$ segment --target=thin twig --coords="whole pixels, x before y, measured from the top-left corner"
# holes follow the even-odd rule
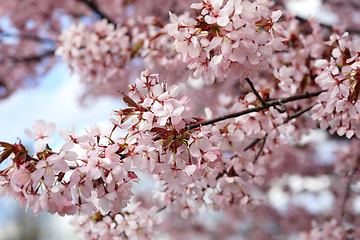
[[[351,33],[349,34],[354,34],[359,35],[360,33],[359,29],[354,29],[346,28],[345,31]],[[319,23],[321,27],[325,28],[331,31],[333,31],[333,27],[335,26],[326,24],[319,22]],[[296,19],[300,21],[301,24],[307,23],[309,20],[306,18],[301,17],[299,16],[295,16]],[[284,9],[286,8],[284,2],[285,1],[276,1],[276,5],[279,6],[280,6]],[[336,6],[339,7],[343,7],[344,5],[344,3],[343,2],[339,3],[336,3],[332,2],[331,4]],[[348,4],[353,8],[359,8],[359,6],[354,3],[346,3]],[[324,2],[324,3],[328,1],[326,0],[322,1]]]
[[[308,111],[312,109],[315,105],[315,104],[309,107],[304,110],[297,113],[288,117],[288,119],[283,123],[287,123],[291,120],[298,117]],[[252,147],[258,143],[262,138],[258,138],[256,139],[247,146],[244,150],[245,151],[249,150]]]
[[[267,104],[259,94],[255,88],[252,82],[249,78],[245,78],[245,79],[248,83],[252,91],[256,96],[257,98],[260,102],[263,107],[267,107]]]
[[[156,213],[158,213],[162,211],[167,208],[167,205],[164,205],[163,207],[156,211]]]
[[[15,34],[3,32],[4,31],[0,30],[0,38],[2,37],[17,38],[30,40],[38,42],[54,44],[57,42],[58,42],[58,40],[54,40],[46,38],[41,38],[37,36],[34,36],[22,34]]]
[[[253,164],[255,164],[263,150],[265,145],[268,134],[266,134],[262,139],[262,144],[260,149],[253,162]]]
[[[342,222],[345,214],[345,206],[348,199],[350,195],[351,185],[356,172],[358,171],[360,163],[360,161],[358,161],[357,164],[353,170],[350,176],[349,177],[349,181],[346,187],[346,190],[343,202],[342,204],[340,216],[341,216],[341,220]]]
[[[186,128],[187,130],[191,130],[199,127],[208,125],[228,119],[229,119],[241,116],[249,113],[262,111],[272,106],[278,106],[290,102],[305,99],[311,98],[319,95],[326,90],[322,90],[315,92],[311,93],[307,93],[293,96],[276,100],[266,102],[266,107],[261,106],[252,108],[249,108],[242,111],[225,115],[212,119],[198,123],[187,125]]]
[[[84,3],[85,4],[96,13],[102,18],[105,19],[109,20],[108,21],[108,23],[113,23],[115,26],[116,24],[111,18],[101,11],[97,5],[94,1],[95,0],[79,0],[79,1]]]
[[[261,139],[262,138],[258,138],[256,139],[245,148],[244,151],[246,151],[257,144]]]
[[[168,205],[164,205],[163,207],[156,211],[156,213],[158,213],[166,209]],[[176,199],[172,199],[171,202],[173,203],[175,200]]]
[[[15,63],[21,62],[25,62],[40,61],[42,58],[50,56],[53,56],[55,51],[53,50],[49,50],[51,51],[47,51],[42,54],[38,55],[23,57],[18,58],[16,57],[4,57],[4,61],[6,59],[13,61]]]
[[[346,28],[345,31],[346,32],[347,32],[352,35],[359,35],[360,33],[360,31],[357,29]],[[319,22],[319,25],[323,28],[327,29],[332,32],[333,32],[334,26]],[[304,23],[308,22],[308,19],[298,16],[294,17],[301,22],[299,23]]]
[[[291,116],[285,121],[283,122],[286,123],[287,123],[293,119],[296,118],[312,109],[316,104],[313,105],[305,109],[304,110],[297,113]]]

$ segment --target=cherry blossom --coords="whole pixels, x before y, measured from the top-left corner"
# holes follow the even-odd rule
[[[36,151],[40,152],[44,150],[47,143],[52,143],[55,139],[48,137],[57,131],[56,126],[53,122],[47,123],[43,120],[38,120],[34,122],[33,127],[34,132],[30,131],[29,129],[25,129],[24,133],[30,137],[30,138],[35,139],[34,147]]]
[[[358,140],[360,133],[359,116],[360,44],[352,34],[345,31],[345,27],[328,28],[312,19],[305,22],[281,8],[278,1],[274,3],[266,0],[244,1],[236,0],[172,1],[124,1],[120,4],[112,2],[66,1],[49,4],[45,0],[38,3],[42,10],[29,22],[14,12],[15,4],[26,10],[33,3],[29,1],[4,1],[9,7],[9,17],[18,31],[15,36],[19,42],[1,49],[0,76],[9,75],[16,86],[23,76],[35,74],[34,70],[27,72],[12,68],[16,65],[35,69],[33,59],[38,64],[43,57],[56,53],[86,87],[86,92],[96,95],[115,94],[122,97],[124,104],[121,109],[115,104],[106,127],[95,123],[82,134],[76,133],[74,124],[70,129],[60,129],[59,134],[66,142],[56,151],[51,136],[57,131],[55,124],[39,120],[34,122],[32,131],[26,129],[25,134],[34,141],[35,152],[32,156],[20,140],[15,143],[0,142],[0,162],[8,164],[0,173],[0,196],[17,200],[21,206],[32,209],[34,216],[43,211],[62,216],[77,215],[72,223],[84,239],[155,239],[159,235],[174,239],[232,239],[236,238],[259,239],[297,238],[302,239],[358,239],[359,233],[356,227],[360,222],[356,207],[359,164]],[[333,153],[321,151],[321,143],[307,141],[306,134],[325,132],[329,143],[338,143]],[[315,202],[324,195],[332,203],[315,209],[305,202],[310,198]],[[151,176],[156,186],[154,191],[137,191],[137,186],[149,181],[145,176]],[[60,22],[65,16],[72,22],[67,28],[60,30]],[[6,87],[6,93],[13,91],[6,76],[0,83]],[[53,16],[45,27],[40,22],[45,13]],[[221,219],[209,224],[205,219]],[[1,37],[10,37],[1,31]]]

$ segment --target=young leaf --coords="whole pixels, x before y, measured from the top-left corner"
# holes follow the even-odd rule
[[[0,146],[6,149],[11,149],[13,146],[14,145],[4,142],[0,142]]]
[[[2,154],[0,156],[0,163],[1,163],[6,159],[8,158],[11,153],[13,153],[13,150],[11,149],[8,149],[4,150]]]
[[[133,100],[128,96],[124,93],[119,91],[118,92],[123,95],[123,99],[126,104],[130,107],[138,107],[138,106],[134,100]]]
[[[128,109],[124,109],[117,111],[115,111],[116,114],[122,117],[121,122],[122,123],[126,122],[129,119],[135,114],[135,112],[134,108],[126,108]]]
[[[169,136],[170,134],[165,128],[155,127],[151,129],[151,132],[154,132],[159,136],[164,139],[165,138]]]

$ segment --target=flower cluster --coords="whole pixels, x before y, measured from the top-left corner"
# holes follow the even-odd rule
[[[131,18],[123,25],[114,26],[114,23],[108,23],[106,19],[96,22],[91,29],[82,23],[72,25],[67,29],[63,31],[59,37],[60,44],[55,53],[57,55],[62,56],[63,62],[66,62],[73,71],[80,75],[81,81],[91,83],[102,84],[111,80],[120,78],[126,75],[125,67],[129,67],[129,63],[137,57],[141,57],[148,67],[152,68],[156,65],[168,65],[172,61],[177,61],[171,53],[170,41],[171,37],[167,35],[164,28],[159,28],[160,23],[157,21],[156,17],[150,16],[143,19],[137,19]],[[123,80],[127,82],[128,78]]]
[[[93,31],[89,31],[83,23],[79,23],[78,25],[72,25],[59,36],[61,43],[54,54],[62,56],[64,62],[68,63],[71,69],[80,75],[82,81],[87,82],[95,82],[100,83],[106,81],[117,73],[120,67],[124,65],[128,60],[129,56],[130,40],[128,35],[125,34],[129,31],[126,27],[115,28],[114,24],[108,23],[106,19],[95,23]],[[113,56],[116,52],[117,57]]]
[[[176,99],[180,89],[176,86],[168,87],[166,83],[160,83],[157,75],[144,71],[136,81],[135,85],[130,86],[130,94],[121,93],[128,108],[113,112],[110,121],[114,124],[112,129],[103,129],[94,124],[85,135],[76,135],[74,126],[70,131],[65,129],[60,130],[60,134],[66,142],[59,152],[54,152],[47,143],[52,143],[48,136],[56,130],[55,124],[39,120],[34,123],[34,132],[27,129],[26,133],[35,140],[36,154],[30,157],[21,143],[13,145],[5,143],[0,143],[4,150],[1,156],[3,160],[12,154],[12,165],[1,172],[1,196],[5,196],[9,191],[9,197],[19,200],[22,206],[32,207],[34,215],[44,211],[61,215],[72,215],[78,212],[90,216],[99,210],[102,214],[121,213],[129,202],[132,195],[132,183],[139,180],[133,169],[155,174],[159,180],[165,184],[167,190],[173,193],[202,178],[210,168],[216,167],[213,163],[220,161],[221,153],[216,145],[217,138],[209,139],[211,131],[207,128],[200,127],[194,130],[188,130],[185,126],[199,122],[193,115],[186,96]],[[117,139],[112,139],[113,133],[117,128],[128,131],[125,136]],[[82,149],[82,153],[71,151],[75,144]],[[142,229],[150,223],[138,219]],[[132,220],[126,220],[135,232]],[[101,224],[109,222],[105,216]],[[126,236],[131,235],[128,228]],[[119,223],[120,215],[115,219]]]
[[[132,183],[139,180],[134,170],[151,173],[164,188],[156,193],[155,197],[172,208],[179,209],[185,219],[190,214],[197,213],[197,208],[203,205],[216,210],[225,209],[232,205],[236,205],[240,208],[248,204],[258,205],[258,201],[252,198],[246,190],[255,185],[264,185],[263,175],[267,172],[263,166],[252,162],[255,157],[256,149],[244,150],[244,143],[254,138],[263,138],[268,135],[270,140],[269,146],[287,128],[281,128],[286,116],[271,107],[269,111],[257,112],[211,125],[201,126],[203,119],[194,117],[187,96],[177,99],[180,89],[177,85],[169,87],[166,83],[160,83],[158,75],[151,73],[147,70],[142,72],[141,77],[136,79],[136,84],[130,86],[130,94],[121,93],[127,108],[112,112],[110,119],[113,125],[112,129],[102,129],[95,124],[85,135],[76,135],[74,126],[70,131],[65,129],[60,130],[60,134],[66,142],[58,153],[52,151],[48,145],[41,146],[50,142],[47,137],[56,130],[53,123],[46,124],[42,119],[34,123],[34,132],[26,130],[27,135],[35,139],[35,147],[41,144],[38,152],[32,156],[28,156],[22,145],[8,145],[3,142],[2,147],[16,155],[12,160],[13,164],[1,173],[2,179],[1,184],[2,192],[10,192],[10,197],[20,200],[22,204],[33,208],[35,214],[42,210],[63,215],[67,214],[72,215],[78,212],[90,216],[99,210],[103,216],[108,214],[101,223],[110,226],[113,221],[107,220],[111,214],[120,214],[129,202],[132,195]],[[233,110],[251,109],[259,104],[258,100],[252,92],[233,105]],[[124,136],[116,139],[111,136],[116,129],[121,129],[127,132]],[[82,149],[82,154],[71,150],[76,144]],[[222,156],[222,152],[231,152],[235,155],[231,158]],[[265,150],[262,158],[270,153]]]
[[[168,87],[166,83],[160,83],[157,75],[144,71],[136,81],[136,85],[130,85],[130,95],[122,93],[129,108],[115,112],[111,120],[115,126],[128,131],[122,144],[127,153],[126,159],[131,159],[132,164],[141,171],[159,174],[164,181],[172,188],[176,189],[180,185],[189,184],[195,180],[191,177],[195,172],[202,171],[211,162],[215,161],[217,158],[216,150],[214,141],[208,138],[208,130],[199,128],[199,132],[190,131],[186,129],[186,125],[197,122],[188,103],[188,99],[185,95],[179,100],[175,98],[181,89],[177,86]]]
[[[34,146],[36,153],[30,156],[21,142],[13,144],[1,142],[0,163],[8,159],[10,166],[0,171],[0,196],[18,200],[21,206],[31,207],[35,215],[42,211],[62,215],[81,215],[73,223],[85,239],[153,239],[158,222],[157,214],[165,210],[169,219],[176,217],[167,231],[180,233],[182,227],[192,233],[206,233],[214,238],[224,239],[239,232],[237,226],[224,226],[237,221],[241,226],[249,225],[239,230],[249,239],[268,239],[289,236],[309,228],[311,219],[327,218],[340,215],[342,221],[332,220],[313,226],[312,230],[301,234],[300,239],[357,239],[358,231],[345,227],[344,222],[357,226],[360,218],[353,207],[357,197],[354,186],[358,181],[359,159],[358,140],[352,136],[360,136],[360,104],[358,100],[360,92],[360,43],[354,44],[351,37],[337,29],[334,34],[324,34],[320,25],[313,20],[303,23],[293,16],[275,8],[269,0],[203,0],[191,5],[194,15],[175,11],[187,1],[161,0],[145,1],[123,1],[128,7],[124,15],[112,14],[113,19],[96,21],[94,25],[75,24],[62,32],[57,52],[83,82],[94,83],[96,94],[102,94],[102,89],[118,89],[127,107],[111,112],[109,129],[94,125],[83,134],[75,134],[75,127],[58,131],[65,143],[58,152],[51,149],[52,135],[58,130],[55,125],[41,120],[35,121],[32,130],[26,129],[25,134],[35,141]],[[322,129],[352,139],[335,152],[336,159],[333,164],[321,164],[316,146],[299,141],[319,124]],[[323,187],[308,192],[317,192],[334,200],[332,213],[323,211],[315,216],[290,199],[309,190],[304,182],[323,181]],[[133,185],[147,174],[151,175],[157,185],[152,197],[131,206],[130,202],[137,202]],[[153,12],[148,8],[154,1],[162,6],[171,5],[170,24],[165,25],[164,16],[151,16],[131,17],[115,27],[114,20],[125,19],[133,12]],[[200,221],[194,221],[200,209],[222,211],[225,220],[210,231]],[[144,65],[161,76],[145,71],[136,79],[131,76]],[[275,195],[283,194],[282,201],[285,207],[278,211]],[[206,117],[197,117],[204,106],[205,110]],[[120,87],[128,84],[130,79],[129,92]],[[145,204],[153,198],[157,203]],[[179,239],[190,238],[180,234]]]
[[[208,0],[192,4],[191,7],[199,14],[194,19],[183,15],[178,17],[170,13],[171,24],[169,26],[169,34],[175,38],[174,48],[182,55],[182,61],[190,62],[188,66],[191,69],[195,69],[194,76],[196,78],[203,76],[207,83],[213,83],[216,77],[222,79],[226,78],[234,79],[247,77],[254,78],[257,74],[257,69],[263,70],[268,67],[269,60],[271,60],[273,50],[282,50],[284,38],[274,36],[275,31],[281,32],[282,27],[276,23],[279,19],[281,15],[281,11],[270,12],[268,8],[269,4],[267,1],[258,0],[253,3],[246,1],[228,1],[223,7],[223,0]],[[266,31],[262,25],[270,26]]]
[[[134,211],[127,211],[118,214],[112,213],[104,215],[97,211],[93,216],[85,215],[80,215],[77,219],[73,219],[72,223],[78,232],[81,234],[82,238],[89,239],[94,239],[113,240],[130,239],[136,236],[139,240],[154,239],[154,228],[159,222],[155,215],[157,210],[156,206],[149,209],[142,208],[138,202],[134,207],[135,207]]]
[[[53,152],[49,146],[44,147],[48,135],[54,131],[55,124],[51,123],[46,124],[44,120],[39,120],[34,123],[34,133],[29,130],[24,131],[31,137],[36,138],[35,147],[38,152],[32,156],[28,155],[26,150],[21,143],[12,145],[5,143],[0,143],[4,150],[2,157],[12,156],[12,165],[1,171],[1,187],[2,196],[9,191],[9,196],[21,202],[21,206],[32,207],[35,216],[41,211],[47,211],[53,214],[57,213],[62,216],[75,214],[79,212],[90,214],[95,211],[110,212],[120,212],[127,204],[133,194],[131,190],[132,182],[137,181],[137,176],[130,170],[130,165],[120,161],[120,156],[113,157],[119,146],[112,144],[103,144],[101,139],[109,139],[109,134],[94,125],[89,133],[81,136],[74,135],[74,131],[60,130],[62,136],[65,136],[65,140],[70,140],[61,148],[60,152]],[[83,156],[71,150],[74,144],[78,144],[83,150]]]
[[[360,50],[360,41],[355,46],[347,36],[347,33],[340,37],[339,35],[334,34],[327,43],[335,47],[333,47],[330,60],[321,59],[316,61],[315,65],[325,70],[314,80],[323,88],[328,90],[319,96],[319,103],[314,108],[313,119],[320,119],[320,126],[323,130],[331,126],[330,133],[338,132],[336,133],[341,136],[345,134],[347,138],[351,138],[355,133],[359,138],[360,128],[358,122],[360,110],[360,102],[357,100],[360,92],[360,86],[358,82],[360,78],[360,60],[359,56]]]
[[[359,232],[354,231],[354,229],[348,228],[347,230],[347,227],[340,223],[335,219],[331,219],[330,221],[325,222],[319,226],[316,222],[312,222],[313,228],[308,232],[303,232],[300,236],[299,240],[308,240],[327,239],[331,240],[346,239],[358,239],[359,235],[358,236]]]
[[[334,172],[338,174],[341,174],[345,176],[351,176],[351,174],[355,174],[360,165],[360,161],[358,158],[359,154],[360,154],[358,146],[359,146],[359,139],[357,138],[353,138],[350,143],[346,146],[342,146],[337,149],[334,153],[336,157],[336,159],[334,165]]]

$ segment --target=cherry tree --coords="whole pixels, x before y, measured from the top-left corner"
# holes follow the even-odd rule
[[[25,134],[34,141],[35,154],[31,156],[20,140],[16,143],[0,142],[1,149],[0,162],[8,161],[9,165],[0,171],[0,196],[16,199],[22,207],[31,208],[34,216],[43,211],[62,216],[76,215],[72,223],[84,239],[154,239],[158,235],[167,235],[174,239],[228,239],[241,236],[248,239],[360,239],[360,217],[356,205],[359,201],[359,172],[360,103],[358,99],[360,91],[360,44],[353,33],[357,30],[351,27],[351,34],[343,27],[329,27],[310,19],[305,21],[285,11],[281,5],[266,0],[140,1],[104,1],[99,5],[92,1],[4,1],[8,16],[18,31],[14,33],[1,32],[3,37],[16,39],[2,47],[1,85],[5,88],[4,97],[8,96],[30,77],[40,75],[50,67],[53,60],[43,58],[55,54],[61,58],[94,95],[107,94],[121,94],[126,107],[111,111],[109,120],[110,128],[94,125],[83,134],[79,134],[74,126],[70,129],[57,129],[56,124],[42,119],[35,121],[32,129],[25,129]],[[326,194],[332,201],[332,208],[321,211],[310,211],[301,201],[312,187],[300,185],[299,181],[322,179],[327,183],[317,195]],[[334,161],[324,163],[315,143],[302,141],[306,135],[315,131],[327,132],[331,138],[341,139],[341,145],[334,150]],[[146,175],[150,175],[158,187],[156,191],[143,193],[134,191],[134,185],[142,184]],[[288,203],[282,209],[276,208],[273,191],[280,191]],[[53,136],[57,131],[65,142],[59,151],[52,150]],[[20,5],[24,9],[36,5],[31,19],[18,14]],[[217,220],[210,223],[201,217],[204,213],[216,215]],[[61,22],[68,18],[73,23],[61,32]],[[96,17],[91,17],[91,11],[98,13]]]

